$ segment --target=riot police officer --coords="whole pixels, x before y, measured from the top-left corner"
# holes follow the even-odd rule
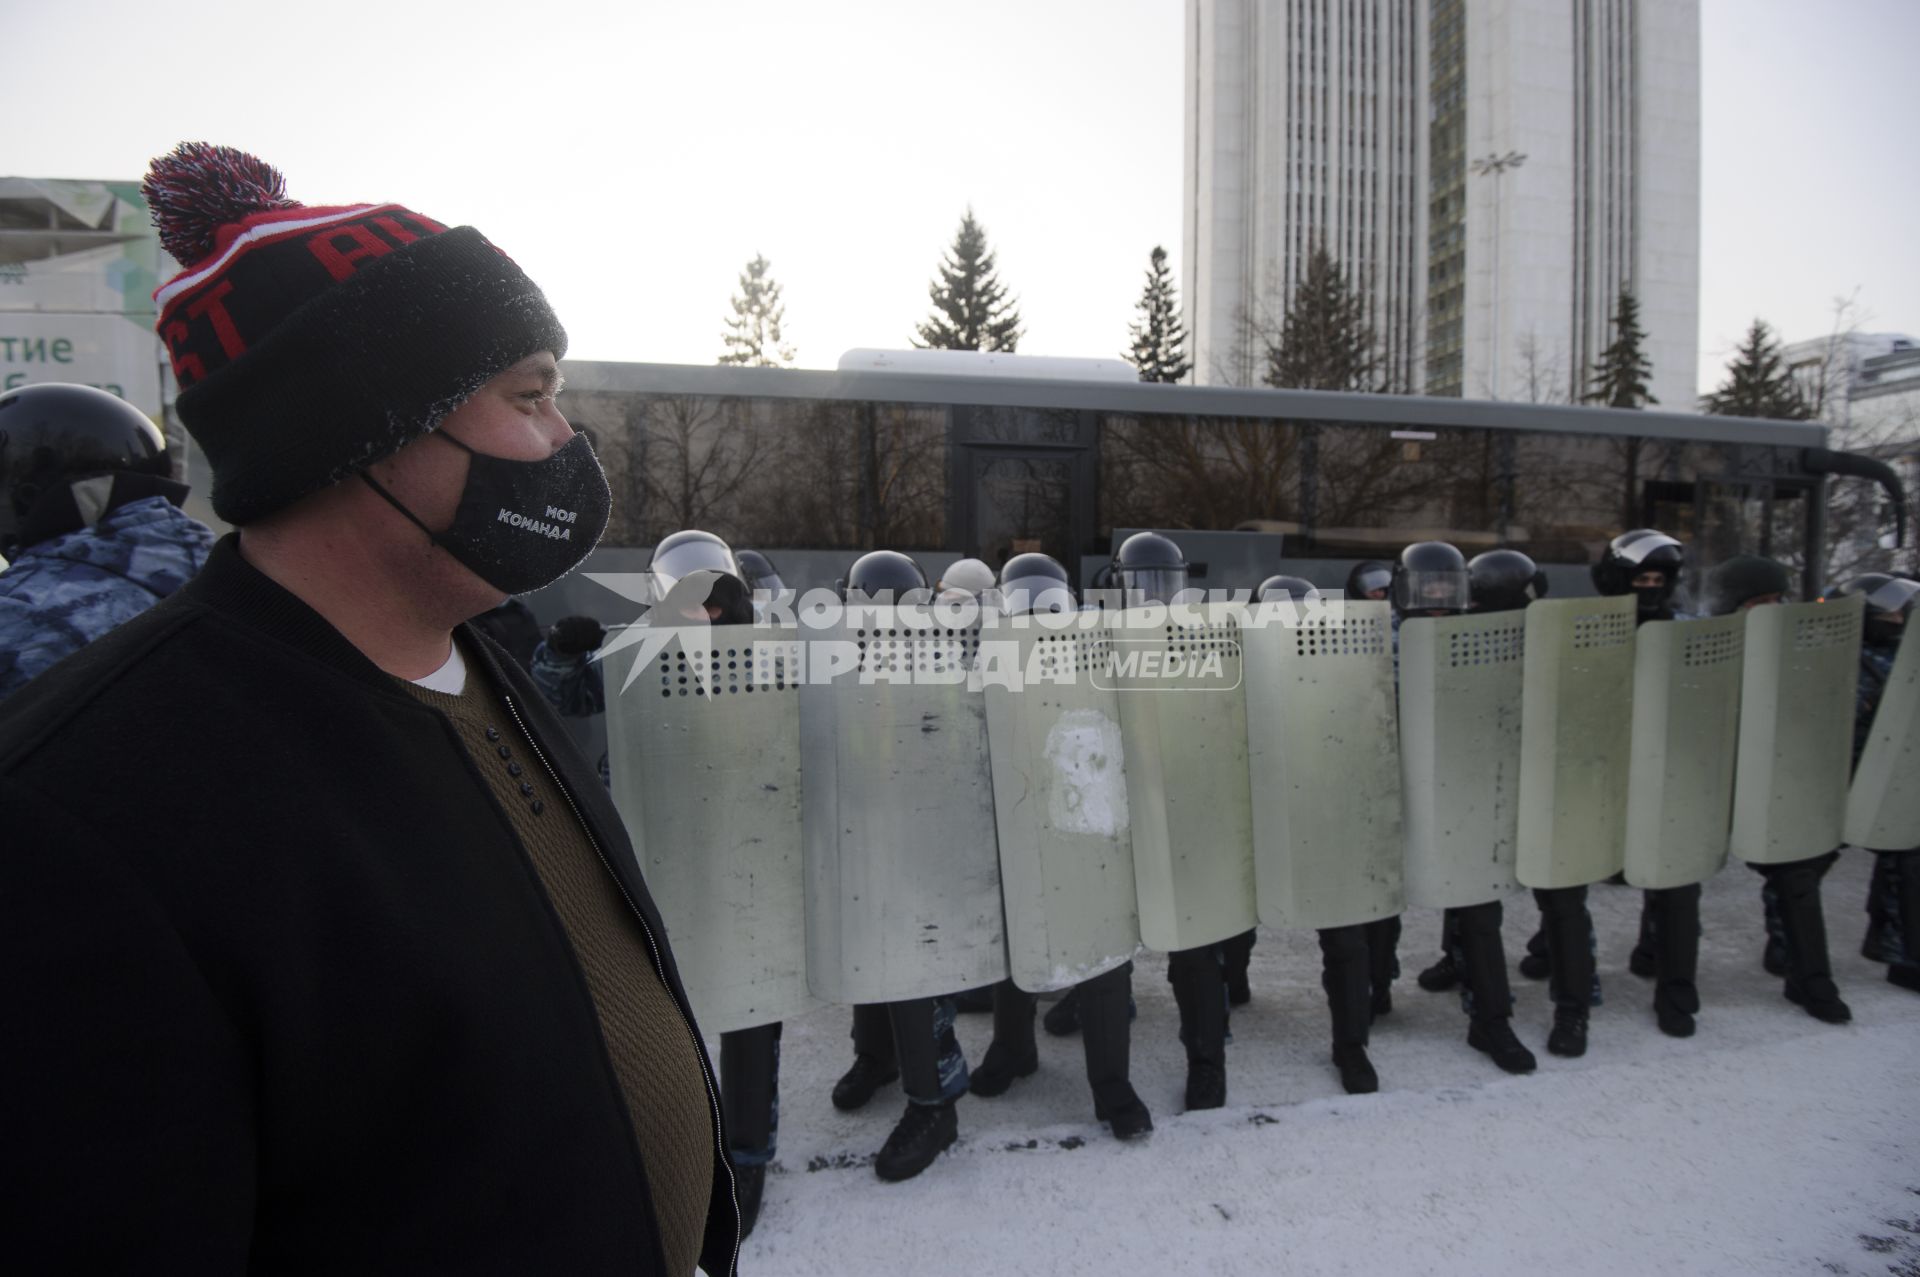
[[[1231,955],[1251,949],[1251,931],[1227,940],[1168,953],[1168,972],[1180,1018],[1180,1038],[1189,1059],[1184,1101],[1188,1111],[1223,1107],[1226,1094],[1225,1054],[1229,982],[1227,967]],[[1159,532],[1143,531],[1130,536],[1119,548],[1112,566],[1126,606],[1174,602],[1188,590],[1188,563],[1177,544]]]
[[[1629,968],[1634,975],[1655,980],[1654,1008],[1657,1026],[1669,1036],[1686,1037],[1693,1034],[1699,1002],[1696,979],[1700,933],[1701,883],[1675,887],[1644,890],[1639,939],[1630,956]],[[1614,538],[1590,571],[1597,592],[1604,596],[1635,595],[1637,624],[1673,620],[1678,616],[1672,604],[1684,565],[1684,548],[1679,541],[1654,529],[1636,529]]]
[[[1377,1015],[1390,1012],[1393,951],[1402,924],[1397,916],[1371,922],[1316,930],[1323,960],[1322,986],[1328,1000],[1332,1033],[1332,1060],[1348,1094],[1374,1093],[1378,1088],[1378,1078],[1367,1052],[1371,1023]],[[1256,596],[1259,602],[1287,599],[1299,604],[1320,598],[1318,589],[1298,576],[1274,575],[1261,582]]]
[[[875,1158],[874,1169],[879,1178],[896,1182],[917,1175],[958,1137],[954,1101],[969,1088],[968,1066],[952,1028],[956,1009],[949,997],[857,1005],[853,1010],[854,1062],[832,1089],[832,1103],[843,1112],[865,1107],[880,1086],[898,1079],[908,1098],[907,1108]],[[914,559],[897,551],[877,550],[859,557],[840,584],[845,598],[903,605],[930,601],[927,577]]]
[[[1366,560],[1357,564],[1351,569],[1345,587],[1345,597],[1358,600],[1385,601],[1389,599],[1395,564],[1382,560]]]
[[[1920,937],[1910,929],[1920,917],[1920,847],[1895,850],[1876,850],[1867,906],[1869,921],[1861,952],[1865,958],[1887,964],[1887,981],[1900,987],[1920,993]],[[1839,595],[1863,595],[1866,606],[1856,701],[1854,761],[1856,768],[1867,742],[1900,645],[1920,593],[1920,581],[1871,572],[1849,582]]]
[[[0,553],[12,562],[0,576],[0,700],[41,672],[169,595],[199,571],[212,548],[213,532],[180,510],[188,486],[173,480],[164,437],[150,419],[123,399],[88,386],[40,382],[0,394]]]
[[[743,549],[738,551],[736,557],[749,590],[755,593],[765,592],[771,597],[777,598],[787,588],[778,570],[767,555],[756,549]]]
[[[1152,1131],[1151,1114],[1130,1083],[1131,960],[1077,985],[1071,990],[1077,1027],[1082,1031],[1086,1073],[1094,1101],[1096,1119],[1108,1123],[1115,1137],[1127,1141]],[[992,987],[993,1037],[980,1066],[972,1071],[970,1090],[979,1097],[993,1097],[1004,1093],[1015,1079],[1033,1074],[1039,1066],[1034,1031],[1036,999],[1007,979]],[[1000,594],[1009,616],[1038,612],[1076,610],[1067,572],[1057,561],[1042,553],[1024,553],[1010,558],[1000,573]]]
[[[1503,903],[1497,899],[1480,904],[1443,910],[1442,927],[1443,958],[1419,977],[1420,986],[1436,992],[1459,985],[1463,1010],[1469,1017],[1468,1045],[1489,1056],[1502,1071],[1519,1074],[1534,1071],[1538,1062],[1512,1031],[1512,997],[1506,971],[1502,933]],[[1475,606],[1491,611],[1519,609],[1544,593],[1544,579],[1530,558],[1514,550],[1497,550],[1478,556],[1470,566],[1458,548],[1444,542],[1422,542],[1405,548],[1391,578],[1391,600],[1400,619],[1456,616]]]
[[[1848,1022],[1852,1014],[1833,981],[1820,892],[1821,881],[1840,855],[1837,849],[1799,861],[1749,866],[1765,878],[1762,895],[1767,917],[1770,954],[1778,945],[1777,973],[1784,976],[1783,995],[1820,1021],[1836,1024]],[[1792,582],[1787,567],[1767,557],[1737,556],[1718,564],[1707,577],[1706,600],[1711,615],[1725,615],[1788,600]]]

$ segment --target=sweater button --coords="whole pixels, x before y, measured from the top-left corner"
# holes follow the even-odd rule
[[[500,733],[496,727],[488,726],[485,730],[485,736],[488,741],[498,741],[500,737]]]
[[[509,762],[507,766],[507,772],[510,777],[517,777],[522,774],[523,768],[516,762]]]
[[[544,811],[544,803],[536,799],[531,804],[531,810],[535,816],[541,815]]]
[[[501,758],[506,759],[511,758],[511,750],[509,746],[503,744],[498,747],[498,753]]]
[[[531,797],[534,793],[534,787],[528,782],[521,782],[519,787],[520,791],[523,796]]]

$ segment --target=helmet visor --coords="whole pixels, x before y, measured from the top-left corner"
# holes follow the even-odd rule
[[[1118,574],[1130,605],[1140,602],[1170,603],[1188,584],[1188,573],[1184,567],[1154,567],[1135,569],[1121,568]]]
[[[1017,578],[1008,581],[1000,588],[1008,615],[1018,615],[1028,612],[1064,612],[1076,610],[1071,591],[1057,577],[1037,575]]]
[[[1421,571],[1404,571],[1396,580],[1394,587],[1394,605],[1404,613],[1435,611],[1459,612],[1468,609],[1471,599],[1469,573],[1457,570]]]

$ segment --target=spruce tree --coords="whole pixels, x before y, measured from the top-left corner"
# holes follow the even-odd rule
[[[1268,342],[1268,367],[1264,380],[1274,387],[1368,392],[1381,390],[1376,377],[1379,364],[1375,335],[1366,318],[1365,302],[1323,244],[1312,250],[1305,274],[1289,299],[1278,340]]]
[[[729,302],[734,315],[725,321],[723,336],[724,349],[717,362],[721,364],[766,367],[791,366],[795,356],[793,348],[785,345],[783,337],[784,310],[780,286],[769,274],[770,262],[757,253],[739,276],[739,291]]]
[[[1173,279],[1166,265],[1167,255],[1163,247],[1152,248],[1144,289],[1136,307],[1141,319],[1128,327],[1132,341],[1130,351],[1123,356],[1138,369],[1140,381],[1147,382],[1178,383],[1186,377],[1192,366],[1185,352],[1186,334],[1180,317]]]
[[[1638,302],[1630,290],[1622,289],[1613,319],[1614,338],[1595,363],[1588,392],[1583,398],[1585,402],[1619,408],[1636,409],[1659,402],[1650,392],[1651,362],[1642,349],[1646,334],[1638,325]]]
[[[1809,419],[1813,412],[1782,356],[1780,344],[1766,323],[1757,318],[1727,366],[1727,380],[1706,398],[1705,409],[1709,414],[1799,420]]]
[[[1020,320],[1015,303],[997,277],[994,253],[988,249],[985,231],[967,209],[953,243],[940,264],[938,276],[928,285],[935,312],[917,328],[915,347],[1014,353],[1020,334]]]

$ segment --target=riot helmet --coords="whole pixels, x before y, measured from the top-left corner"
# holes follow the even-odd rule
[[[1255,602],[1275,601],[1285,597],[1296,603],[1317,600],[1320,596],[1319,589],[1303,578],[1290,575],[1273,575],[1262,581],[1255,593]]]
[[[1385,600],[1389,598],[1394,572],[1394,564],[1383,560],[1366,560],[1355,565],[1348,575],[1344,594],[1348,599],[1372,600]]]
[[[1711,615],[1727,615],[1751,606],[1784,601],[1791,589],[1791,579],[1787,568],[1775,560],[1758,556],[1734,556],[1717,565],[1707,576],[1705,591],[1707,608]]]
[[[957,560],[942,572],[938,584],[942,591],[952,590],[976,597],[993,588],[996,579],[992,569],[980,559],[968,557]]]
[[[1466,561],[1460,550],[1445,541],[1427,541],[1410,545],[1403,550],[1392,574],[1391,599],[1394,609],[1402,615],[1456,614],[1466,611],[1471,601],[1470,578]]]
[[[673,532],[660,540],[653,550],[650,567],[658,597],[665,597],[679,580],[697,570],[723,573],[745,583],[746,575],[730,547],[716,535],[696,528]]]
[[[1869,573],[1855,578],[1836,593],[1836,597],[1863,595],[1865,600],[1863,640],[1868,646],[1893,647],[1898,645],[1920,593],[1920,581],[1883,573]]]
[[[1114,559],[1114,570],[1119,583],[1132,603],[1136,594],[1147,602],[1170,603],[1188,586],[1188,564],[1177,544],[1168,537],[1154,531],[1142,531],[1130,536],[1120,547]]]
[[[751,591],[763,591],[778,596],[786,587],[776,568],[765,554],[752,548],[737,551],[735,557],[741,569],[745,581]]]
[[[876,550],[862,556],[853,564],[845,581],[844,592],[849,599],[858,594],[872,600],[901,604],[925,601],[928,591],[928,581],[916,561],[904,553],[888,550]]]
[[[1000,590],[1009,614],[1016,615],[1028,612],[1070,612],[1076,607],[1067,570],[1058,561],[1043,553],[1030,552],[1013,556],[1001,569]]]
[[[1477,611],[1494,612],[1524,609],[1530,603],[1547,595],[1547,583],[1544,571],[1525,553],[1509,548],[1499,548],[1475,556],[1468,565],[1472,603]]]
[[[38,382],[0,395],[0,551],[91,525],[106,505],[107,490],[85,498],[73,490],[76,483],[103,475],[136,474],[170,482],[171,469],[163,434],[145,414],[121,398],[88,385]],[[172,495],[156,484],[148,495]]]
[[[1641,620],[1650,619],[1666,610],[1678,585],[1685,552],[1679,541],[1654,529],[1644,528],[1626,532],[1614,538],[1591,569],[1593,583],[1600,594],[1608,596],[1635,594]],[[1661,579],[1656,583],[1642,581],[1643,574],[1658,573]]]

